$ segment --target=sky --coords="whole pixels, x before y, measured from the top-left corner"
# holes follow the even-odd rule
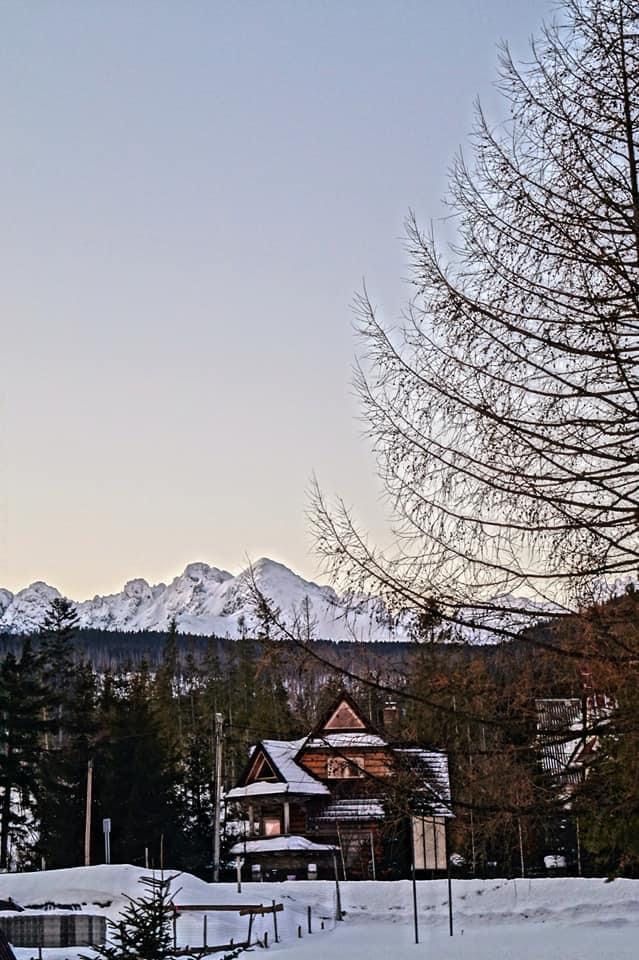
[[[350,503],[375,540],[386,538],[387,513],[351,385],[356,350],[351,303],[363,280],[388,323],[399,319],[409,267],[402,238],[404,218],[412,208],[424,225],[442,215],[448,168],[458,148],[466,150],[477,95],[497,121],[503,113],[494,87],[498,42],[505,38],[520,57],[552,6],[543,0],[205,0],[0,0],[0,258],[0,585],[14,590],[43,579],[75,599],[116,591],[131,577],[168,581],[195,559],[237,572],[251,560],[267,555],[310,577],[318,575],[306,514],[310,478],[315,472],[324,491]]]

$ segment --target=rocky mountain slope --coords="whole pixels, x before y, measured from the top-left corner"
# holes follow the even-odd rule
[[[171,583],[151,585],[144,579],[134,579],[125,584],[122,592],[76,603],[80,625],[87,628],[124,631],[165,630],[173,617],[180,631],[193,634],[238,637],[243,631],[254,636],[258,625],[251,582],[253,577],[259,589],[281,612],[288,625],[296,621],[300,635],[333,640],[374,640],[407,639],[404,631],[394,632],[380,619],[377,605],[370,601],[362,601],[355,610],[331,588],[305,580],[282,564],[263,558],[252,567],[236,576],[202,562],[189,564]],[[62,596],[57,589],[42,582],[36,582],[15,594],[0,588],[0,633],[33,633],[40,627],[45,611],[52,599]]]

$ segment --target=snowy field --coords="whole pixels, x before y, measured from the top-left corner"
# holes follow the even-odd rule
[[[563,879],[455,881],[453,885],[455,936],[449,937],[445,881],[418,882],[420,945],[414,943],[411,883],[407,882],[341,883],[343,922],[335,921],[335,885],[329,881],[247,884],[239,895],[234,884],[211,885],[184,873],[174,883],[176,903],[203,904],[271,903],[273,899],[285,905],[277,920],[281,942],[273,943],[273,916],[255,920],[253,936],[262,942],[268,930],[269,950],[291,960],[402,960],[420,957],[456,960],[629,960],[637,954],[636,926],[639,921],[639,881],[623,880]],[[138,878],[146,873],[135,867],[114,865],[37,873],[0,876],[0,897],[11,897],[23,905],[50,903],[79,906],[82,910],[116,919],[125,902],[123,894],[139,895]],[[218,944],[246,939],[248,919],[232,912],[207,914],[208,942]],[[202,943],[202,914],[180,916],[177,926],[178,944],[199,947]],[[44,960],[75,960],[79,953],[90,954],[88,947],[77,950],[43,950]],[[15,950],[19,960],[37,956],[35,948]],[[307,909],[311,907],[313,934],[307,933]],[[261,952],[260,944],[254,944],[251,952]]]

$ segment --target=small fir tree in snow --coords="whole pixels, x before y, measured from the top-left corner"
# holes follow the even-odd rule
[[[147,890],[137,898],[127,897],[128,904],[121,914],[121,920],[109,923],[111,938],[109,942],[97,948],[94,957],[106,960],[159,960],[173,956],[173,942],[171,928],[173,913],[173,901],[169,888],[175,876],[165,877],[148,876],[140,878],[140,882]],[[81,960],[94,960],[83,956]]]

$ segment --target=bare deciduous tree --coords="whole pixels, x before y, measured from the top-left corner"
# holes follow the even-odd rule
[[[639,0],[563,0],[558,21],[544,29],[521,66],[502,48],[499,85],[509,109],[508,120],[493,127],[478,107],[471,162],[460,156],[452,168],[450,200],[457,241],[447,249],[411,215],[406,226],[414,287],[399,327],[382,318],[365,289],[355,302],[363,351],[355,379],[383,485],[395,517],[393,549],[374,546],[343,502],[328,503],[318,485],[313,490],[311,514],[317,548],[335,584],[354,597],[378,596],[395,615],[412,614],[416,635],[511,639],[552,612],[552,622],[527,635],[565,665],[587,667],[588,691],[604,690],[619,701],[617,715],[578,733],[607,737],[602,776],[592,776],[590,786],[603,817],[606,807],[615,742],[634,747],[637,724],[639,646],[634,628],[636,597],[629,595],[610,605],[602,602],[621,577],[636,575],[639,562],[639,49]],[[478,842],[493,846],[500,831],[515,837],[522,868],[527,831],[539,820],[561,822],[573,808],[592,820],[593,803],[575,807],[538,776],[531,749],[535,728],[532,684],[522,676],[518,702],[506,710],[498,683],[488,684],[494,698],[461,696],[459,674],[440,690],[419,676],[398,693],[413,712],[417,733],[438,732],[454,763],[457,808],[466,812],[471,860],[475,863]],[[637,787],[630,776],[622,784],[625,811],[637,805]],[[568,742],[576,736],[569,726],[536,733]],[[586,688],[575,669],[569,696],[585,698]],[[639,845],[621,839],[619,848],[639,861]],[[299,640],[295,630],[279,623],[278,635]],[[347,671],[349,681],[366,679]]]
[[[639,379],[639,185],[636,156],[639,145],[639,4],[634,0],[564,0],[561,20],[545,28],[527,64],[519,65],[502,49],[499,86],[511,110],[508,121],[493,128],[478,107],[471,164],[460,156],[453,167],[450,202],[458,225],[456,245],[445,250],[410,217],[407,227],[414,289],[400,331],[381,320],[366,291],[356,301],[364,352],[356,383],[384,485],[396,516],[396,549],[389,554],[371,546],[344,505],[331,506],[316,489],[312,513],[318,549],[337,582],[384,597],[396,607],[437,614],[457,627],[482,627],[504,636],[517,631],[549,601],[565,612],[579,608],[599,584],[636,572],[639,556]],[[509,597],[522,596],[515,616]]]

